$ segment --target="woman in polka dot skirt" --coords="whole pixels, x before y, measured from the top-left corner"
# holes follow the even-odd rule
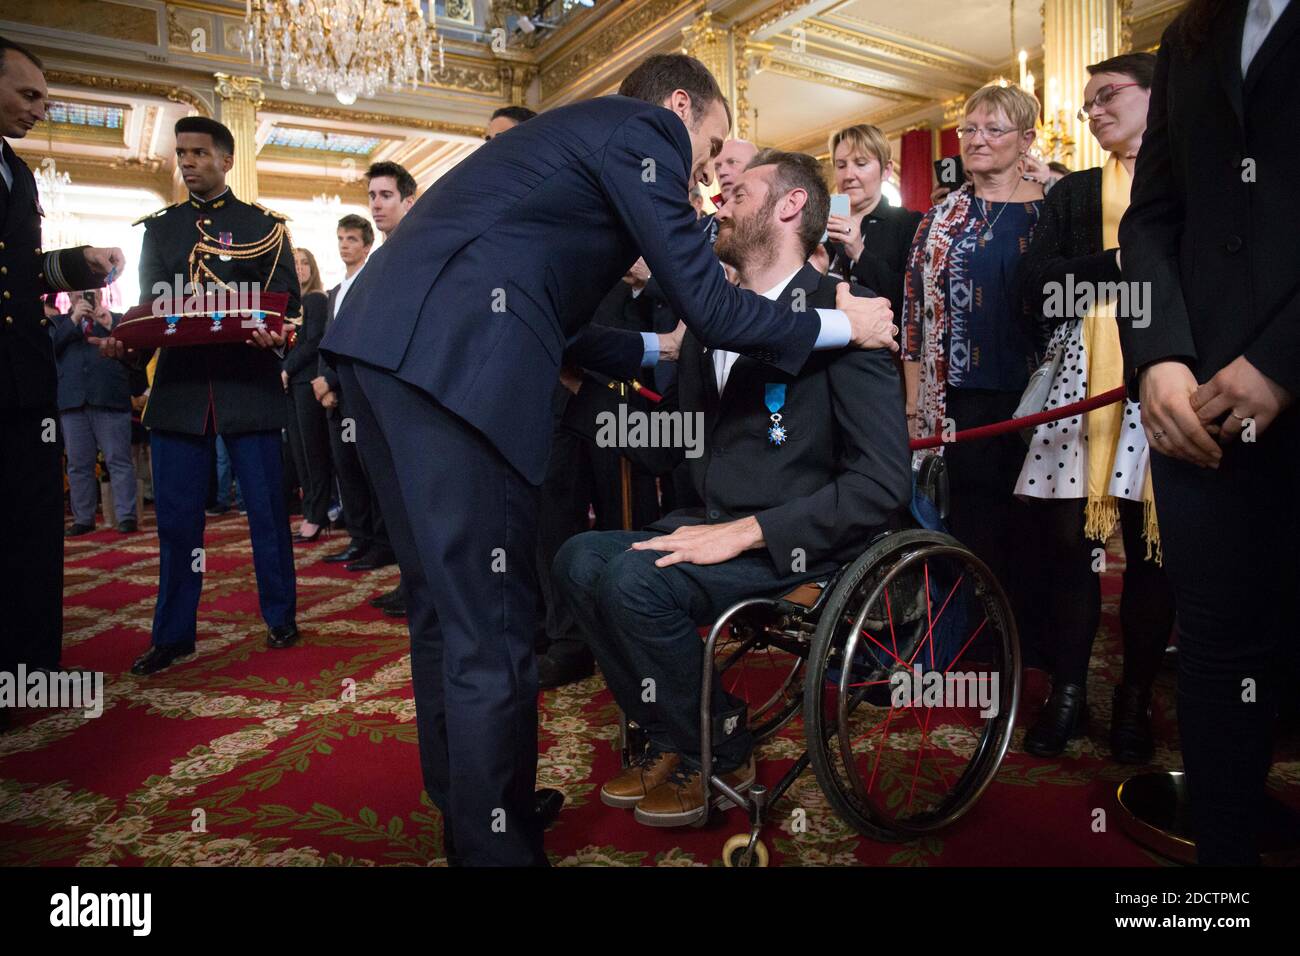
[[[1037,630],[1054,679],[1047,706],[1025,736],[1025,751],[1044,757],[1060,755],[1070,738],[1082,734],[1086,723],[1086,682],[1093,641],[1100,622],[1100,571],[1104,569],[1104,546],[1118,519],[1122,527],[1126,559],[1120,617],[1123,630],[1124,674],[1113,696],[1110,742],[1114,758],[1121,763],[1146,763],[1154,755],[1149,713],[1151,688],[1172,629],[1174,613],[1171,589],[1160,566],[1159,536],[1148,468],[1148,449],[1137,403],[1127,401],[1036,427],[1016,487],[1017,494],[1034,502],[1040,556]],[[1021,276],[1021,293],[1046,323],[1055,325],[1047,355],[1061,358],[1045,408],[1051,410],[1115,388],[1123,383],[1123,364],[1117,322],[1135,320],[1141,302],[1122,291],[1107,297],[1100,285],[1121,282],[1118,224],[1127,206],[1132,173],[1143,134],[1155,57],[1145,53],[1127,54],[1090,66],[1083,110],[1092,133],[1111,154],[1105,166],[1070,174],[1054,185],[1032,240]]]

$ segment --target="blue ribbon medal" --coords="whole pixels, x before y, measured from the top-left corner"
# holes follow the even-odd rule
[[[785,443],[788,437],[787,429],[782,422],[780,411],[785,402],[786,392],[786,383],[766,383],[765,388],[765,404],[770,413],[771,425],[767,432],[769,440],[773,445],[779,446]]]

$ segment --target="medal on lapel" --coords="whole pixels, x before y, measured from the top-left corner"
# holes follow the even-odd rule
[[[233,236],[231,232],[227,231],[219,232],[218,241],[220,245],[224,250],[228,250],[233,244]],[[220,261],[225,262],[231,261],[231,256],[223,252],[219,257]]]
[[[777,447],[787,442],[788,434],[779,410],[785,405],[786,383],[766,383],[765,388],[765,404],[770,413],[771,424],[767,432],[769,441]]]

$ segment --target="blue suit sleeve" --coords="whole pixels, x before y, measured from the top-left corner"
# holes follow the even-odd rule
[[[810,310],[799,313],[729,284],[702,232],[688,199],[688,164],[678,144],[682,137],[679,118],[664,108],[635,113],[613,134],[605,150],[599,174],[605,192],[642,253],[670,305],[704,345],[740,352],[794,375],[808,358],[821,331],[821,320]]]

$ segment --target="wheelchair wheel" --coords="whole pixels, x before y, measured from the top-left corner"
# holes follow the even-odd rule
[[[724,845],[722,856],[723,866],[727,868],[740,867],[766,867],[769,863],[769,853],[764,843],[760,839],[754,843],[753,850],[746,862],[745,853],[750,841],[750,835],[747,831],[735,835],[728,839]]]
[[[1011,737],[1019,691],[1020,660],[1014,618],[1004,592],[985,564],[949,535],[926,530],[909,530],[880,537],[841,577],[820,618],[805,675],[804,714],[811,764],[828,800],[844,820],[871,839],[909,840],[953,823],[974,805],[996,774]]]
[[[778,731],[799,712],[802,702],[804,660],[764,641],[765,625],[758,621],[733,618],[724,632],[720,632],[714,648],[714,660],[724,691],[748,703],[748,725],[757,743],[767,739]]]

